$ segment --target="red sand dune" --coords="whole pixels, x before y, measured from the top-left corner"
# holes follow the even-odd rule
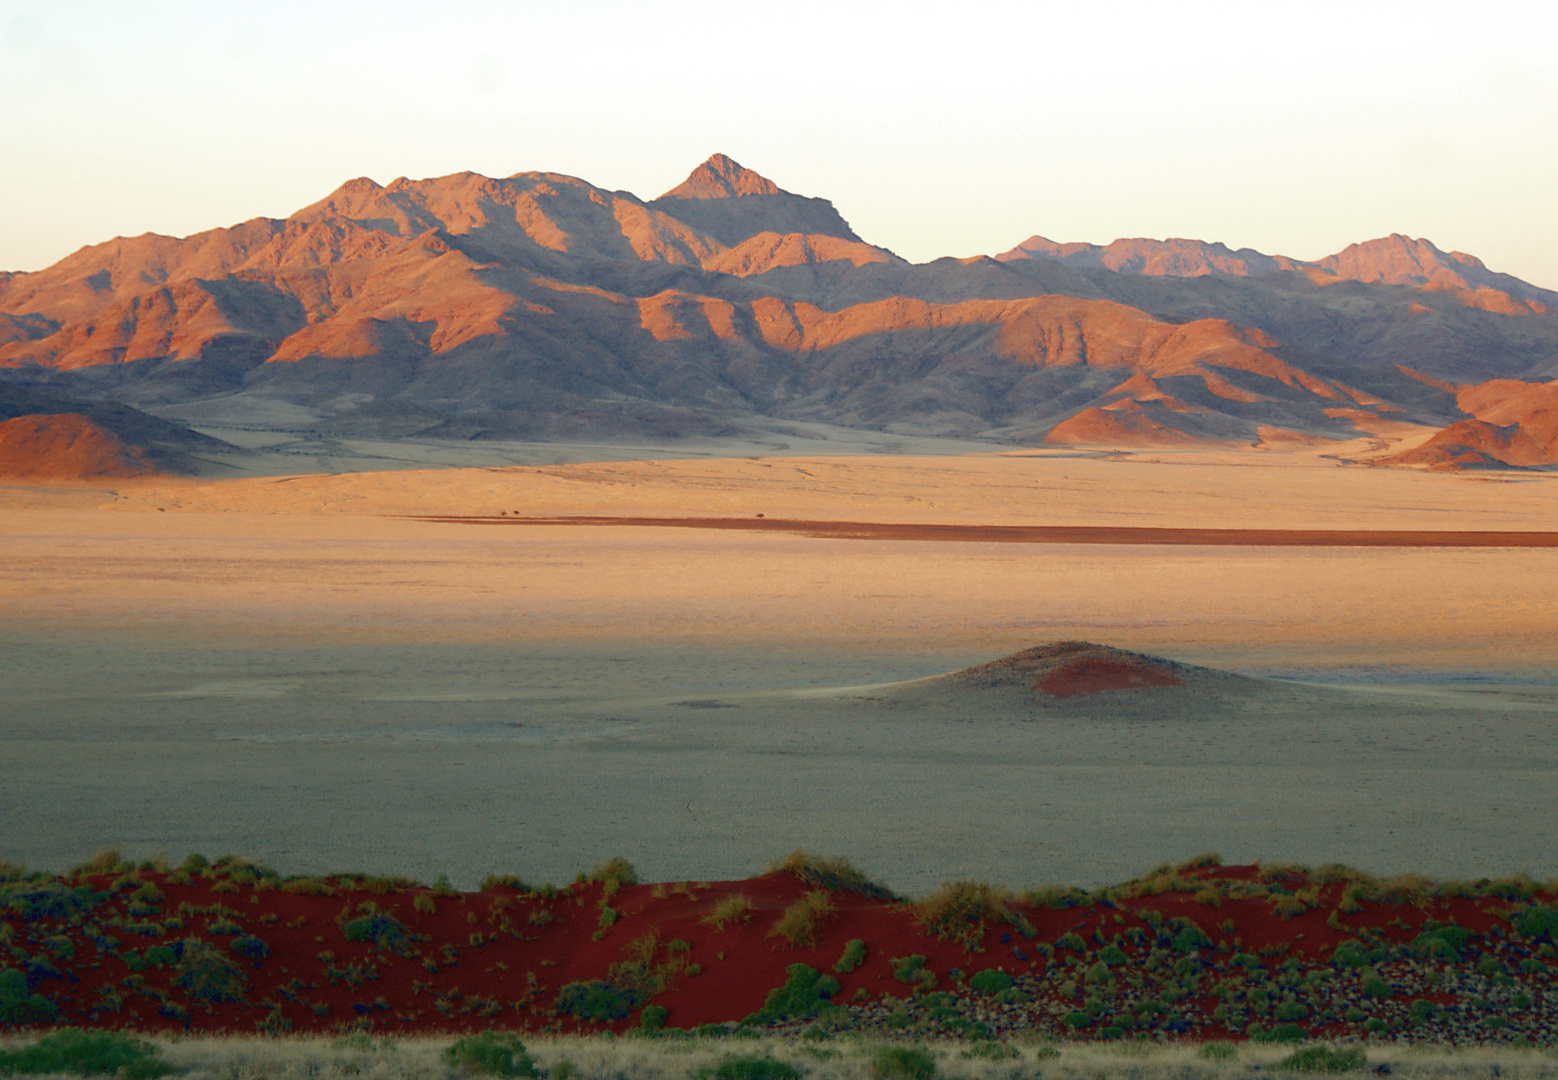
[[[915,1019],[914,1035],[1037,1034],[1117,1038],[1133,1032],[1193,1038],[1243,1037],[1274,1021],[1271,980],[1321,973],[1321,983],[1297,982],[1304,1007],[1288,1018],[1317,1036],[1361,1035],[1366,1018],[1424,1039],[1442,1031],[1407,1008],[1417,999],[1469,1023],[1482,1038],[1540,1037],[1558,1004],[1543,988],[1558,970],[1547,930],[1527,919],[1553,898],[1525,880],[1436,888],[1415,877],[1383,883],[1336,868],[1222,867],[1201,859],[1095,894],[1057,889],[1022,900],[998,893],[971,907],[914,906],[810,862],[748,881],[636,885],[625,863],[555,891],[490,880],[481,892],[461,893],[396,879],[353,876],[285,880],[237,859],[169,873],[126,865],[60,879],[11,877],[0,885],[0,935],[9,945],[5,960],[58,1009],[58,1024],[139,1030],[456,1032],[491,1027],[539,1031],[626,1031],[652,1001],[678,1029],[740,1021],[757,1011],[800,963],[837,979],[835,1025],[891,1032],[895,1013]],[[787,941],[778,923],[807,893],[824,902],[807,940]],[[581,983],[619,1005],[616,1016],[583,1020],[567,1004]],[[1014,979],[1017,993],[996,1007],[968,981],[990,969]],[[1357,993],[1365,963],[1388,984],[1384,999]],[[1500,1012],[1502,1026],[1481,1024],[1489,1000],[1512,1001],[1516,993],[1527,999]],[[720,927],[712,920],[733,897],[745,897],[745,908]],[[1425,943],[1445,924],[1458,928],[1452,950]],[[864,945],[859,966],[839,965],[850,941]],[[1369,954],[1345,963],[1348,947]],[[910,956],[928,976],[907,970]]]
[[[0,476],[31,479],[80,479],[125,478],[146,475],[155,471],[140,448],[129,446],[116,435],[82,415],[73,414],[20,416],[0,423]]]

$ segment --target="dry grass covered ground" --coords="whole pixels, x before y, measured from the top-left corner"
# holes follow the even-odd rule
[[[796,1038],[658,1040],[560,1037],[530,1039],[525,1046],[544,1075],[561,1080],[565,1075],[584,1080],[686,1080],[710,1073],[731,1057],[762,1056],[788,1063],[804,1077],[879,1080],[872,1057],[883,1044],[846,1038],[820,1043]],[[454,1074],[444,1057],[448,1039],[385,1039],[345,1038],[195,1038],[156,1041],[166,1062],[188,1071],[188,1080],[442,1080]],[[1057,1080],[1089,1080],[1117,1076],[1137,1080],[1229,1080],[1258,1071],[1300,1076],[1273,1067],[1293,1053],[1289,1047],[1243,1045],[1223,1059],[1208,1058],[1191,1045],[1082,1044],[1008,1044],[1017,1056],[1000,1058],[965,1056],[967,1044],[930,1045],[938,1076],[953,1080],[1007,1080],[1015,1076],[1040,1076]],[[1384,1045],[1367,1047],[1368,1068],[1411,1080],[1544,1080],[1558,1074],[1558,1060],[1551,1049],[1439,1049]]]

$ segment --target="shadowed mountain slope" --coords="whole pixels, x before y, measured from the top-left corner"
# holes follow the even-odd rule
[[[180,239],[147,234],[87,247],[43,271],[0,275],[0,379],[57,396],[174,409],[193,402],[241,423],[247,410],[282,401],[312,429],[385,435],[600,437],[732,432],[760,417],[782,417],[912,433],[1110,445],[1174,445],[1386,434],[1411,424],[1441,428],[1468,418],[1465,387],[1546,370],[1558,362],[1558,296],[1486,269],[1477,259],[1395,235],[1312,263],[1191,240],[1121,240],[1102,248],[1033,238],[1002,256],[911,264],[858,238],[830,202],[793,193],[720,154],[653,202],[553,172],[351,182],[286,219],[258,219]]]

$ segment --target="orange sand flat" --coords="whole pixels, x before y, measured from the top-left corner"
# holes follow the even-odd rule
[[[1489,477],[1344,467],[1316,452],[1196,452],[1106,457],[1042,451],[1015,455],[722,458],[422,470],[205,481],[143,480],[95,490],[0,487],[0,625],[20,630],[53,626],[230,641],[716,641],[762,648],[793,642],[861,649],[1006,653],[1043,640],[1082,638],[1191,661],[1250,666],[1402,665],[1433,670],[1549,668],[1558,624],[1558,554],[1546,540],[1558,526],[1558,476]],[[432,519],[599,519],[589,524],[468,524]],[[650,527],[653,520],[732,519],[727,528]]]

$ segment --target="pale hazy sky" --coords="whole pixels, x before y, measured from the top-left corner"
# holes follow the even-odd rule
[[[652,199],[719,150],[793,191],[830,198],[862,236],[914,260],[1002,251],[1036,232],[1060,240],[1187,236],[1315,259],[1355,241],[1399,231],[1481,256],[1491,267],[1558,289],[1558,2],[1537,3],[1032,3],[828,3],[560,0],[549,2],[103,2],[0,0],[0,269],[39,269],[87,243],[149,231],[182,235],[260,215],[285,216],[352,178],[556,170]]]

